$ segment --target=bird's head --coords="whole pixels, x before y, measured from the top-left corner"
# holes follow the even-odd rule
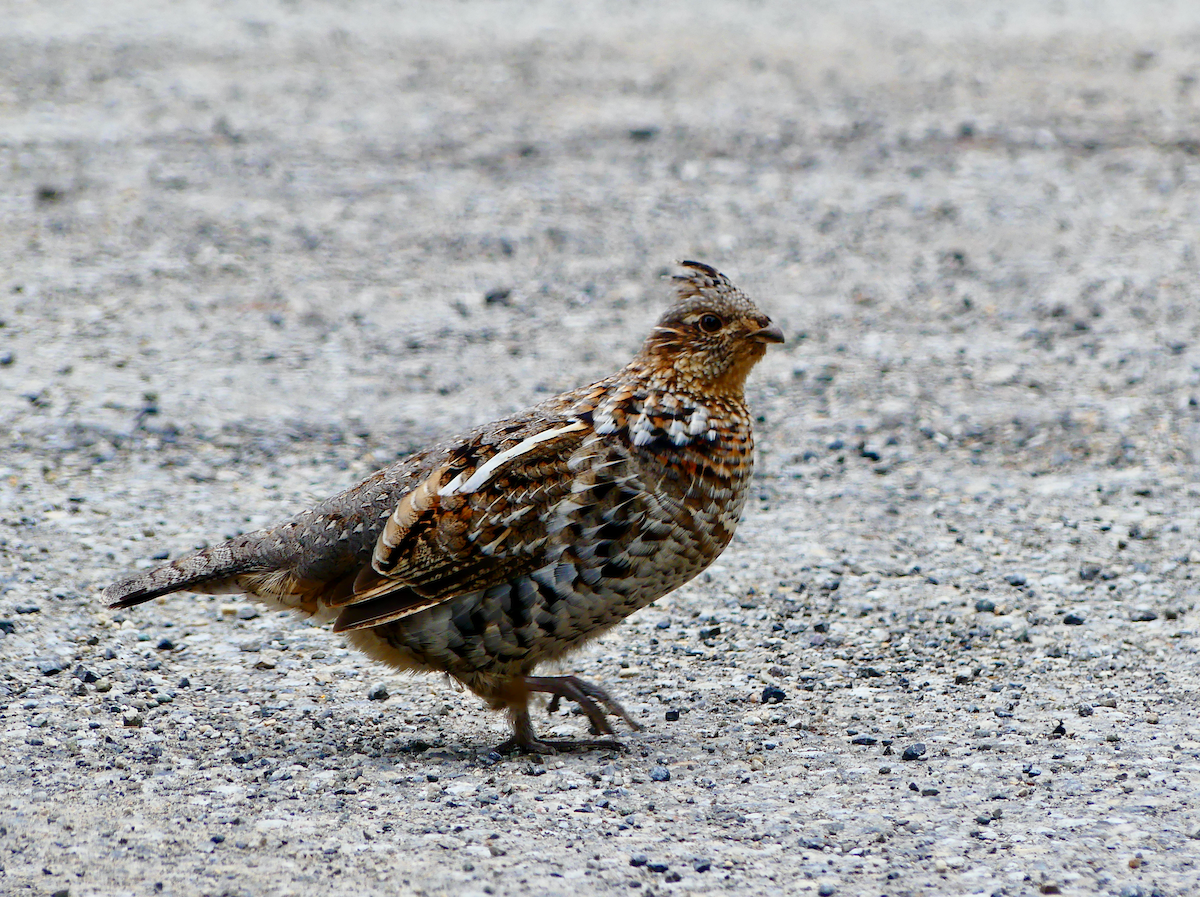
[[[708,265],[692,261],[679,263],[688,271],[675,277],[678,299],[657,323],[643,345],[637,360],[649,368],[651,375],[684,387],[690,386],[706,393],[741,395],[748,373],[765,353],[767,344],[785,342],[782,332],[747,296],[723,275]]]

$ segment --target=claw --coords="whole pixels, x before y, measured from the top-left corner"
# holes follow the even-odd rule
[[[547,708],[551,712],[556,712],[564,698],[578,705],[588,718],[594,733],[600,735],[615,735],[606,713],[621,718],[635,731],[642,728],[623,708],[600,687],[574,676],[550,677],[538,677],[526,676],[523,681],[528,691],[548,694],[552,697]],[[624,749],[617,739],[604,739],[569,741],[544,741],[535,736],[527,707],[512,708],[513,735],[496,749],[503,754],[518,751],[529,753],[557,753],[563,751],[591,749]]]

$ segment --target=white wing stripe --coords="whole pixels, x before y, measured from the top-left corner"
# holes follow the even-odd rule
[[[576,422],[568,425],[540,432],[497,454],[478,467],[470,477],[463,483],[461,474],[457,475],[438,491],[439,496],[473,493],[486,484],[500,467],[515,458],[530,451],[541,443],[562,435],[586,429],[586,423]]]

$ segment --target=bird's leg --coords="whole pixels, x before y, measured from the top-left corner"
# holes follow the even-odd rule
[[[526,676],[525,681],[530,692],[540,692],[552,695],[548,708],[549,712],[556,712],[563,697],[576,703],[588,717],[596,734],[610,735],[614,733],[600,704],[612,715],[620,717],[635,731],[640,730],[640,725],[632,719],[625,709],[602,688],[575,676],[549,677],[536,677]]]
[[[526,677],[516,676],[502,679],[495,683],[490,690],[489,700],[496,709],[507,708],[513,728],[513,735],[495,749],[500,753],[509,753],[519,751],[525,753],[554,754],[559,750],[570,748],[569,743],[544,741],[537,738],[534,731],[528,707],[529,698],[531,690],[526,682]]]
[[[510,753],[516,751],[527,753],[556,753],[555,746],[550,743],[542,741],[536,738],[527,706],[510,708],[510,715],[514,734],[495,749],[500,753]]]
[[[551,708],[556,708],[561,700],[565,698],[579,705],[589,720],[596,734],[612,736],[614,732],[606,716],[605,711],[621,718],[635,731],[641,728],[618,703],[599,687],[573,676],[553,677],[538,677],[526,676],[521,681],[525,688],[525,693],[538,692],[551,695]],[[572,741],[544,741],[535,737],[527,703],[509,703],[514,735],[496,749],[503,753],[519,750],[530,753],[550,753],[588,748],[619,749],[623,746],[614,739],[603,739]]]

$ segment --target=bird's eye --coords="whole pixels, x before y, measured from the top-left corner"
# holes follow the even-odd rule
[[[704,314],[699,321],[699,325],[702,330],[708,333],[713,333],[719,330],[722,326],[722,321],[717,315],[711,314]]]

